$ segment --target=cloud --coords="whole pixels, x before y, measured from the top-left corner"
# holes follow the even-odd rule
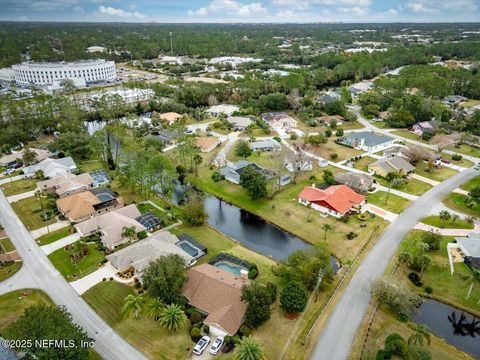
[[[432,13],[445,12],[468,13],[477,11],[477,6],[474,0],[463,0],[447,1],[425,0],[414,0],[406,3],[406,9],[414,13]]]
[[[53,11],[64,10],[78,4],[78,0],[42,0],[38,1],[34,0],[1,0],[1,7],[2,11],[37,11],[41,12],[46,11]]]
[[[102,5],[98,8],[98,12],[99,14],[104,15],[123,18],[126,19],[135,19],[139,20],[144,19],[147,17],[145,15],[138,12],[132,12],[126,11],[122,9],[115,8],[108,6],[106,7]]]
[[[356,6],[352,6],[354,7],[342,7],[338,8],[339,11],[345,14],[360,15],[364,15],[368,13],[368,8]]]
[[[267,10],[261,3],[257,2],[253,2],[248,4],[244,4],[240,2],[233,0],[213,0],[210,4],[205,7],[201,7],[195,11],[189,9],[187,12],[190,16],[195,15],[202,17],[214,14],[223,14],[239,16],[244,17],[268,12]]]
[[[73,10],[77,13],[83,13],[85,12],[83,8],[80,6],[75,6]]]

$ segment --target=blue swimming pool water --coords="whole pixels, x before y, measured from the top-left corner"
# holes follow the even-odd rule
[[[183,249],[183,250],[193,257],[196,257],[198,254],[198,250],[192,246],[188,243],[187,242],[183,242],[178,245]]]
[[[217,262],[214,266],[226,271],[230,272],[236,275],[240,276],[241,274],[240,268],[236,266],[234,266],[228,263],[224,262]]]

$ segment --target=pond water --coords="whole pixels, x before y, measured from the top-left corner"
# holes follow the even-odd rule
[[[412,320],[417,323],[427,325],[431,333],[445,340],[452,345],[470,354],[476,359],[480,359],[480,319],[476,318],[470,314],[457,309],[453,307],[434,300],[425,300],[420,307],[420,312],[412,316]]]
[[[297,250],[309,249],[313,246],[289,233],[278,228],[259,217],[235,206],[227,203],[215,197],[211,196],[206,198],[204,203],[205,209],[209,216],[208,223],[214,228],[238,241],[245,246],[256,252],[267,256],[277,261],[286,259],[292,253]],[[332,268],[337,272],[339,267],[335,258],[331,257]]]

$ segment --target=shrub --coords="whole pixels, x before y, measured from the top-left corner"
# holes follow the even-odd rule
[[[309,181],[315,181],[316,180],[316,176],[315,175],[311,175],[309,178]]]
[[[407,343],[403,338],[403,337],[396,333],[391,333],[393,334],[388,335],[385,341],[385,349],[387,352],[391,352],[391,353],[402,357],[408,354],[408,347]]]
[[[453,154],[451,158],[453,159],[451,160],[458,161],[462,160],[462,155],[458,154]]]
[[[325,135],[327,138],[332,136],[332,131],[331,129],[327,129],[326,131],[325,129]]]
[[[425,291],[427,294],[432,294],[433,293],[433,289],[431,287],[427,287],[426,286]]]
[[[201,329],[197,327],[193,327],[191,330],[190,334],[191,338],[194,342],[198,342],[196,341],[200,340],[202,333],[201,334]]]
[[[290,281],[283,289],[280,298],[280,304],[283,309],[288,312],[299,312],[303,311],[307,303],[308,297],[306,292],[302,284],[298,282],[294,281]]]
[[[109,280],[112,281],[115,279],[112,277],[110,277]]]
[[[420,277],[417,273],[413,272],[410,272],[408,276],[409,279],[414,285],[419,287],[423,285],[421,281],[420,282]]]
[[[273,138],[273,139],[280,143],[282,142],[280,137],[276,136],[274,137]]]
[[[355,234],[357,233],[350,231],[352,232],[349,232],[346,236],[348,240],[352,240],[358,236],[358,234]]]
[[[272,303],[275,301],[277,294],[277,286],[273,282],[269,282],[266,284],[266,288],[269,295],[270,303]]]
[[[251,329],[246,325],[242,325],[239,330],[239,331],[242,335],[242,337],[248,337],[251,333]]]
[[[365,213],[358,214],[357,216],[359,220],[364,221],[365,221],[369,219],[369,217],[368,213],[365,212]]]
[[[189,318],[191,323],[194,324],[202,320],[202,316],[198,311],[194,311],[190,316],[190,318]]]
[[[340,137],[344,135],[344,130],[340,128],[340,129],[337,130],[335,134],[337,137]]]
[[[214,182],[218,182],[224,179],[224,176],[218,171],[214,171],[211,176],[211,177]]]
[[[102,278],[102,281],[106,281],[106,278]]]
[[[390,360],[392,357],[392,353],[387,351],[381,350],[379,350],[376,355],[375,360]]]
[[[258,270],[255,268],[253,267],[249,270],[248,275],[248,279],[253,280],[258,276]]]
[[[145,239],[148,235],[146,230],[144,230],[140,231],[137,235],[137,236],[139,240]]]
[[[209,325],[204,324],[203,327],[203,331],[207,334],[208,334],[210,329],[209,330]]]
[[[298,135],[294,133],[290,135],[290,140],[294,140],[293,141],[298,139]]]
[[[336,153],[331,153],[330,155],[330,159],[333,160],[337,159],[338,158],[338,154]]]
[[[422,235],[422,242],[423,242],[429,245],[429,251],[435,250],[439,250],[440,249],[440,245],[442,238],[439,234],[434,233],[430,232],[424,232]]]

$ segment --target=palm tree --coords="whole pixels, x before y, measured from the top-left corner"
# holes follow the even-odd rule
[[[132,241],[135,239],[136,235],[135,227],[128,227],[124,226],[122,229],[122,235],[121,233],[122,238],[128,239],[128,240]]]
[[[474,286],[476,283],[480,283],[480,270],[472,269],[472,273],[464,279],[468,282],[470,282],[470,285],[468,293],[466,298],[468,299],[470,296]]]
[[[450,220],[451,216],[451,215],[448,211],[444,210],[442,211],[440,211],[439,216],[440,220],[442,220],[444,222]]]
[[[147,303],[146,308],[147,306],[147,314],[152,317],[155,321],[158,321],[160,317],[162,311],[165,306],[165,304],[158,298],[151,298]]]
[[[243,339],[238,347],[238,351],[236,356],[236,360],[260,360],[264,359],[264,353],[262,347],[257,343],[249,336]]]
[[[431,335],[428,330],[428,326],[424,325],[415,324],[413,328],[414,333],[410,336],[408,340],[408,344],[412,344],[416,345],[423,346],[424,339],[426,340],[429,345],[430,345],[431,341]]]
[[[173,332],[183,327],[187,319],[186,315],[179,305],[172,304],[163,308],[160,314],[159,320],[162,325],[170,331]]]
[[[322,229],[323,227],[324,233],[324,238],[325,242],[327,238],[327,232],[331,230],[332,230],[332,226],[329,224],[323,224]]]
[[[126,316],[130,316],[130,315],[133,311],[135,319],[138,319],[140,312],[144,309],[145,305],[145,298],[141,295],[135,295],[131,294],[126,297],[124,301],[125,301],[124,305],[122,309],[122,313]]]
[[[451,218],[451,224],[454,225],[460,218],[461,217],[457,214],[453,214]]]

